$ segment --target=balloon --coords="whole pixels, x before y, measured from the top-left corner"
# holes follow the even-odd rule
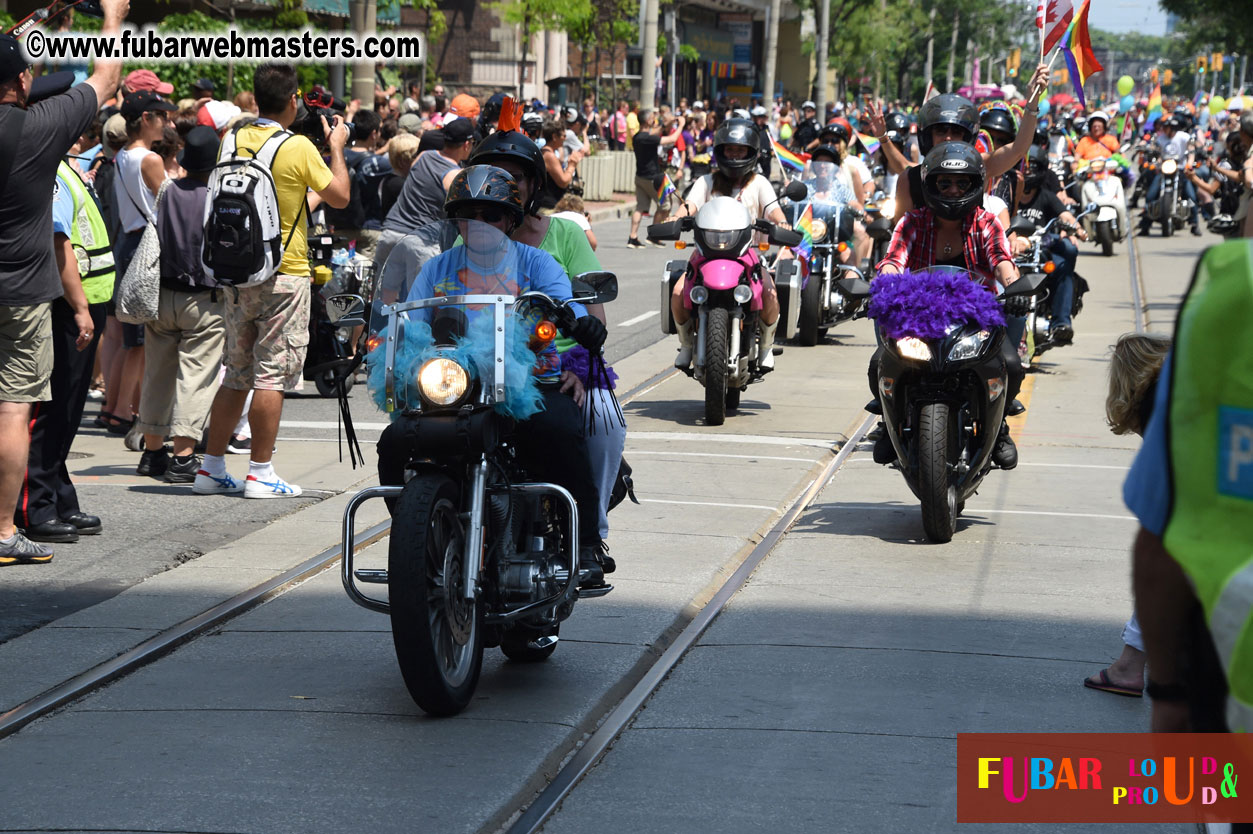
[[[1133,95],[1127,94],[1122,97],[1119,103],[1119,113],[1125,113],[1131,110],[1135,103]]]
[[[1117,80],[1117,89],[1120,96],[1125,96],[1133,92],[1135,85],[1135,81],[1130,75],[1124,75]]]
[[[1217,114],[1226,108],[1227,103],[1223,97],[1219,96],[1215,96],[1209,101],[1208,108],[1209,114]]]
[[[1039,104],[1037,114],[1039,116],[1047,115],[1050,111],[1051,107],[1050,103],[1047,98],[1042,98]]]

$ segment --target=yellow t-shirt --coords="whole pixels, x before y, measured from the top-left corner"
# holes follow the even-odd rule
[[[640,129],[639,118],[635,112],[629,112],[627,116],[627,150],[633,150],[633,137]]]
[[[274,159],[272,169],[278,201],[283,242],[291,241],[286,245],[279,272],[295,276],[309,276],[307,237],[308,213],[304,208],[308,188],[318,191],[326,188],[334,177],[309,138],[299,135],[293,135],[283,142]],[[236,136],[238,151],[256,152],[276,130],[277,126],[258,127],[247,126],[240,129]],[[292,235],[292,227],[299,211],[302,220]]]

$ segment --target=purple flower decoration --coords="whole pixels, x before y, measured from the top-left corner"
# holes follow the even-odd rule
[[[883,327],[888,338],[897,339],[913,336],[926,340],[942,337],[952,326],[970,323],[985,329],[1006,324],[1004,316],[995,294],[965,275],[942,271],[907,271],[899,274],[882,274],[873,279],[868,313]]]

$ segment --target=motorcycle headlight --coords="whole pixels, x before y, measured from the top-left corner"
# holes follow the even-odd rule
[[[819,242],[824,238],[827,232],[827,225],[825,221],[818,219],[814,219],[811,224],[811,235],[814,242]]]
[[[743,284],[738,284],[733,291],[733,297],[736,302],[740,304],[744,304],[751,300],[753,294],[750,286]]]
[[[969,335],[957,341],[950,350],[948,356],[948,361],[960,361],[976,357],[989,336],[989,332],[985,330]]]
[[[933,357],[930,349],[924,341],[916,337],[907,337],[897,340],[896,345],[898,351],[903,358],[911,359],[919,361],[930,361]]]
[[[464,398],[469,389],[469,375],[466,369],[454,360],[444,357],[436,357],[426,361],[419,370],[417,376],[418,389],[422,397],[434,406],[452,406]]]
[[[1091,170],[1094,172],[1100,172],[1104,171],[1106,163],[1104,159],[1097,159],[1092,161],[1091,166]]]
[[[696,285],[691,288],[689,295],[691,301],[695,306],[703,305],[708,299],[708,289],[702,285]]]
[[[1172,159],[1168,159],[1161,164],[1161,172],[1166,175],[1172,175],[1177,171],[1178,165],[1176,161]]]
[[[740,232],[735,230],[727,231],[720,231],[704,230],[703,235],[705,244],[715,251],[726,251],[730,249],[739,237]]]

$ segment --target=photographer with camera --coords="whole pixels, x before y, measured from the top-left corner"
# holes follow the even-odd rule
[[[350,179],[343,151],[351,133],[339,116],[319,116],[330,155],[329,169],[313,143],[304,135],[279,136],[295,123],[302,102],[294,65],[265,62],[254,74],[254,91],[260,115],[255,122],[235,129],[233,143],[238,153],[260,157],[262,146],[274,137],[280,142],[270,167],[273,178],[284,250],[277,272],[259,284],[236,286],[226,292],[223,314],[226,324],[225,375],[212,407],[207,452],[192,489],[199,494],[244,493],[246,498],[279,498],[300,496],[300,488],[286,482],[273,471],[271,460],[283,406],[284,389],[299,387],[309,338],[310,280],[307,240],[306,192],[311,189],[330,207],[345,208],[350,198]],[[251,462],[246,482],[235,479],[226,470],[224,456],[250,390],[254,391],[249,417],[252,434]],[[229,144],[224,141],[222,155],[226,156]]]

